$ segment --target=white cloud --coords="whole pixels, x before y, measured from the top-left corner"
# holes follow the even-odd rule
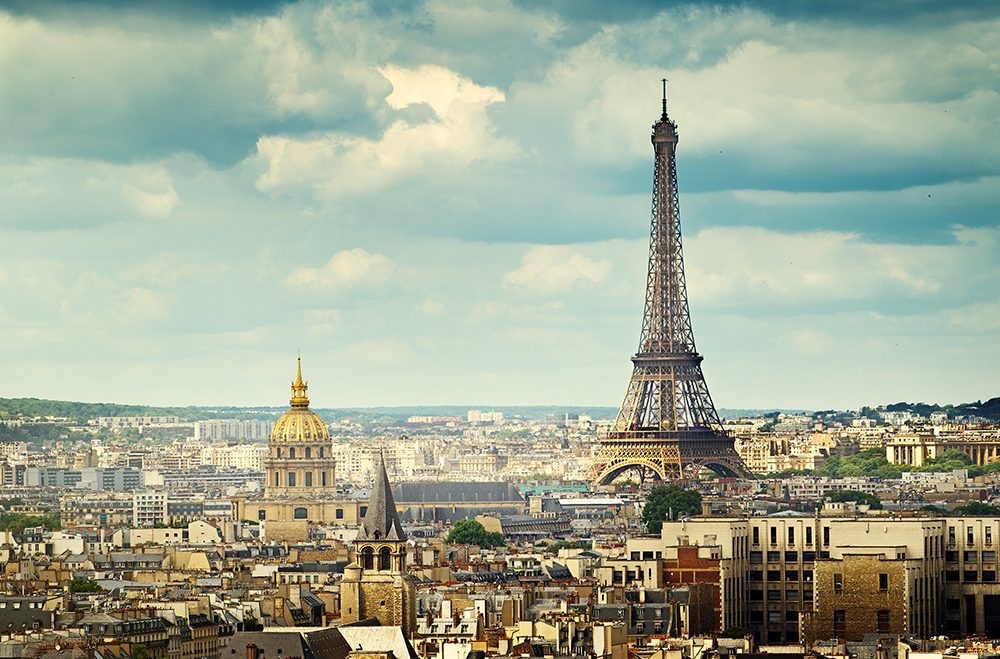
[[[436,66],[425,65],[414,69],[386,66],[379,71],[394,87],[386,101],[391,107],[398,110],[423,103],[433,110],[435,119],[417,123],[401,119],[396,121],[376,140],[333,132],[310,138],[267,136],[259,138],[256,155],[267,167],[257,180],[257,187],[264,191],[274,192],[306,186],[323,199],[332,199],[344,195],[370,193],[409,175],[448,176],[451,169],[467,167],[478,161],[493,162],[506,160],[518,152],[514,142],[498,137],[487,115],[487,106],[504,101],[504,95],[497,88],[480,86],[452,71]]]
[[[726,227],[705,230],[686,240],[686,269],[691,298],[699,303],[748,304],[767,302],[801,304],[818,304],[849,300],[889,300],[894,297],[927,298],[960,296],[1000,276],[1000,269],[990,246],[1000,230],[955,230],[956,235],[966,236],[966,240],[943,244],[914,245],[866,242],[854,234],[838,232],[784,233],[754,227]],[[970,268],[976,274],[970,279]]]
[[[348,354],[363,361],[381,364],[394,364],[409,358],[413,354],[411,349],[400,340],[392,338],[379,340],[367,339],[350,346],[345,350]]]
[[[123,311],[126,317],[135,322],[149,323],[162,319],[167,315],[169,304],[167,296],[162,292],[147,288],[139,287],[133,287],[126,292]]]
[[[506,286],[523,288],[539,292],[549,293],[567,290],[581,283],[594,283],[603,281],[611,271],[611,262],[605,259],[595,260],[574,251],[572,247],[562,246],[538,246],[532,248],[523,255],[520,266],[504,276],[503,282]]]
[[[361,248],[355,248],[338,252],[332,256],[326,264],[313,268],[303,266],[296,269],[286,278],[286,283],[291,287],[299,289],[313,289],[317,288],[342,289],[360,286],[373,286],[385,283],[392,275],[395,269],[394,263],[387,257],[381,254],[371,253]]]
[[[0,216],[0,225],[45,229],[66,227],[81,228],[92,225],[143,219],[161,220],[171,216],[180,202],[168,171],[160,164],[140,164],[118,165],[102,162],[63,158],[35,158],[0,161],[0,204],[5,210]]]

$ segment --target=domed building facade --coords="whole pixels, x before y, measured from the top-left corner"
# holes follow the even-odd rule
[[[314,412],[309,409],[308,384],[302,380],[301,356],[298,363],[297,378],[292,384],[292,395],[289,409],[277,420],[270,434],[268,458],[264,461],[265,479],[265,499],[286,499],[290,497],[328,498],[335,495],[335,462],[332,456],[330,435],[325,422]]]
[[[297,377],[293,383],[290,407],[276,422],[270,434],[268,456],[264,461],[264,497],[253,498],[241,497],[235,500],[238,519],[263,521],[263,536],[267,541],[296,542],[308,540],[313,527],[318,524],[356,526],[364,515],[366,506],[357,500],[345,500],[336,492],[336,464],[332,454],[332,442],[327,425],[309,406],[308,384],[302,379],[301,358],[299,358]]]

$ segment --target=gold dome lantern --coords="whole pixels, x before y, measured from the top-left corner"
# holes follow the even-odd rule
[[[322,441],[330,439],[329,431],[324,421],[315,413],[309,409],[308,384],[302,380],[301,365],[301,357],[299,355],[297,377],[292,384],[292,396],[290,400],[291,408],[280,416],[271,431],[270,440],[282,442],[315,441]]]

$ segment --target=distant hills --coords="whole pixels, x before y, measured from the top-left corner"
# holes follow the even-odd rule
[[[975,416],[982,417],[996,421],[1000,421],[1000,397],[995,397],[984,402],[980,401],[955,405],[940,405],[936,404],[900,402],[884,406],[887,411],[908,411],[925,417],[935,412],[943,412],[948,414],[949,418],[956,416]]]
[[[32,398],[0,398],[0,419],[23,416],[68,418],[77,423],[103,416],[175,416],[190,420],[201,420],[217,418],[269,418],[281,413],[286,407],[194,406],[170,407],[62,401]],[[315,408],[316,412],[330,420],[350,418],[391,423],[404,421],[411,416],[436,416],[465,417],[468,410],[499,411],[509,418],[540,420],[551,414],[584,414],[596,420],[616,418],[618,407],[596,406],[501,406],[477,405],[445,405],[441,406],[392,406],[353,408]],[[950,417],[972,415],[1000,422],[1000,396],[989,400],[953,405],[901,402],[883,406],[887,411],[910,411],[925,417],[934,412],[946,412]],[[780,412],[809,414],[808,410],[785,408],[752,409],[732,408],[720,408],[720,415],[727,418],[761,416]]]

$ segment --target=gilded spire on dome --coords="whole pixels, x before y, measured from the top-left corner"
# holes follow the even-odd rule
[[[290,402],[292,408],[308,408],[309,404],[308,391],[308,383],[303,381],[301,367],[301,353],[298,356],[297,379],[292,383],[292,395]]]

